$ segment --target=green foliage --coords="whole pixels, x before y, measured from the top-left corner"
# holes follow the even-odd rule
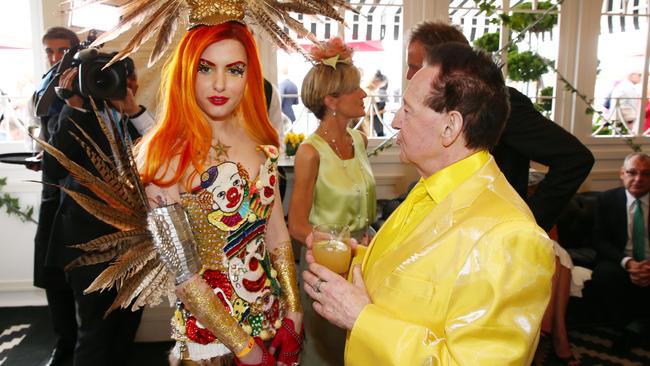
[[[508,53],[508,78],[514,81],[532,81],[539,80],[540,77],[548,71],[548,67],[542,58],[542,57],[537,54],[530,51],[526,51],[519,53],[515,51]]]
[[[493,33],[487,33],[480,37],[476,39],[473,43],[475,46],[480,48],[488,52],[494,52],[498,51],[499,47],[499,40],[500,34],[497,32]]]
[[[482,36],[478,38],[473,42],[474,46],[475,46],[484,50],[487,52],[493,53],[499,50],[500,34],[498,31],[493,33],[487,33]],[[517,51],[518,49],[517,44],[511,44],[508,49],[510,51]]]
[[[532,10],[532,3],[521,3],[512,8],[513,14],[511,15],[508,23],[512,29],[521,32],[536,21],[540,16],[540,14],[526,13],[517,12],[517,10]],[[557,22],[558,18],[557,14],[546,14],[534,27],[530,29],[531,32],[540,33],[553,30],[552,29]],[[554,5],[549,1],[540,1],[537,8],[540,10],[546,10],[552,7]]]
[[[535,104],[536,108],[541,111],[550,112],[552,108],[553,87],[551,85],[540,90],[537,102]]]
[[[479,3],[478,2],[479,12],[485,12],[487,16],[489,16],[493,15],[496,10],[496,6],[494,4],[495,0],[484,0]]]
[[[23,210],[21,208],[19,200],[7,193],[2,192],[2,188],[6,185],[6,178],[0,178],[0,198],[0,208],[5,207],[7,215],[14,215],[19,217],[22,222],[31,221],[29,222],[37,223],[33,218],[33,213],[34,209],[30,206]]]

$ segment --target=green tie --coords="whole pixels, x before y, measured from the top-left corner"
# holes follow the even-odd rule
[[[633,228],[632,232],[633,250],[633,256],[635,260],[640,261],[645,259],[645,227],[641,202],[639,199],[636,199],[635,204],[636,204],[633,216]]]

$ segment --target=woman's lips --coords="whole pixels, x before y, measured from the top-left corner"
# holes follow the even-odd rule
[[[208,99],[213,105],[220,106],[225,104],[228,102],[229,98],[222,96],[210,96],[212,97],[208,97]]]

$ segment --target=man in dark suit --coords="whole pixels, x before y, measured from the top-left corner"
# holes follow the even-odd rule
[[[66,281],[63,270],[59,267],[46,265],[46,261],[53,219],[59,204],[59,189],[55,186],[58,182],[43,171],[42,176],[43,185],[39,213],[38,224],[34,241],[35,245],[34,256],[34,286],[44,289],[46,296],[53,328],[57,338],[55,348],[46,365],[62,365],[71,360],[76,340],[76,325],[74,301],[72,291]],[[74,32],[64,27],[52,27],[46,31],[42,38],[42,42],[50,68],[55,67],[61,59],[65,51],[79,44],[80,40]],[[41,124],[40,129],[40,138],[47,141],[51,133],[56,127],[59,115],[64,103],[61,99],[55,98],[48,110],[46,115],[39,116]],[[32,101],[36,104],[40,99],[40,95],[51,78],[52,70],[43,77],[43,86],[35,94]],[[31,170],[41,170],[40,162],[26,166]]]
[[[142,311],[133,312],[129,309],[117,309],[104,319],[104,314],[115,299],[116,294],[115,290],[91,293],[86,296],[83,292],[106,267],[105,263],[74,268],[66,273],[66,280],[72,290],[77,317],[77,327],[76,344],[74,350],[74,366],[94,366],[124,364],[139,324]],[[60,113],[57,125],[49,139],[50,144],[61,151],[69,158],[86,169],[97,174],[90,158],[86,155],[82,146],[72,135],[83,136],[74,122],[109,156],[111,156],[109,144],[91,107],[88,99],[73,91],[73,84],[79,70],[75,67],[64,71],[59,81],[59,87],[65,91],[56,92],[66,101]],[[82,208],[65,192],[61,192],[60,202],[54,220],[46,264],[58,268],[62,268],[82,254],[71,245],[84,243],[96,238],[117,231],[113,227],[97,219]],[[134,95],[137,89],[137,80],[131,59],[125,60],[128,80],[126,98],[108,100],[109,107],[103,107],[103,101],[95,101],[103,113],[119,117],[121,111],[128,116],[127,133],[132,140],[139,138],[144,131],[150,127],[152,120],[142,107],[135,102]],[[43,169],[51,178],[56,179],[62,187],[94,197],[92,192],[78,183],[53,157],[46,153],[43,158]]]
[[[648,231],[650,224],[648,220],[650,183],[650,155],[643,153],[633,153],[626,157],[620,171],[620,177],[623,183],[622,187],[603,192],[599,197],[596,213],[596,234],[595,241],[598,254],[598,261],[592,275],[592,279],[585,288],[585,297],[595,299],[603,309],[607,309],[616,321],[625,328],[624,336],[615,344],[616,351],[625,351],[635,337],[635,333],[641,333],[640,323],[632,321],[639,318],[650,318],[650,249],[648,245]]]
[[[594,162],[593,155],[577,138],[552,121],[546,118],[535,109],[529,98],[513,88],[509,87],[509,99],[511,111],[498,144],[491,152],[508,181],[528,204],[539,226],[548,231],[553,225],[563,209],[588,175]],[[412,28],[408,49],[407,60],[408,66],[407,79],[409,80],[424,64],[425,50],[447,42],[469,43],[460,30],[446,23],[425,21]],[[527,197],[528,179],[530,161],[535,161],[548,167],[548,172],[531,197]]]

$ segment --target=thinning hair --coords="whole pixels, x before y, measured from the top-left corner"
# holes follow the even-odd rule
[[[630,160],[635,157],[638,157],[643,160],[650,160],[650,156],[648,153],[642,152],[635,152],[628,154],[624,159],[623,164],[624,168]]]

